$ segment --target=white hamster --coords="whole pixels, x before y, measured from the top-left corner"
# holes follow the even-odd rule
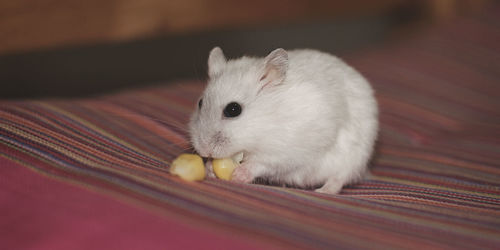
[[[245,57],[227,61],[220,47],[215,47],[210,53],[208,61],[209,81],[190,120],[189,127],[192,143],[195,149],[201,156],[211,158],[221,158],[230,157],[243,152],[243,160],[240,166],[233,171],[232,181],[250,183],[259,176],[274,182],[304,188],[319,187],[316,191],[324,193],[335,194],[339,192],[343,185],[359,180],[367,171],[367,164],[372,153],[378,130],[378,109],[374,93],[369,83],[356,71],[338,58],[327,53],[309,49],[293,50],[276,49],[264,58]]]

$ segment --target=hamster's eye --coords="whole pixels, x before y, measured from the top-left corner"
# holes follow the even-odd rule
[[[200,99],[198,103],[198,108],[201,109],[203,103],[203,99]]]
[[[230,118],[235,117],[241,114],[242,110],[241,105],[235,102],[230,102],[225,108],[223,112],[224,116]]]

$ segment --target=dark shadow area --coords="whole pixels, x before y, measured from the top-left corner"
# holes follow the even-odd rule
[[[280,47],[287,49],[298,48],[314,48],[340,55],[381,43],[386,40],[393,30],[410,20],[413,14],[404,9],[381,17],[368,17],[361,19],[317,22],[304,24],[291,24],[284,26],[255,29],[227,30],[160,37],[129,42],[57,49],[0,56],[0,82],[2,86],[0,98],[67,97],[83,96],[99,94],[119,89],[164,83],[169,80],[182,79],[206,79],[206,60],[209,50],[215,46],[221,46],[227,57],[232,58],[245,54],[262,56],[274,49]]]

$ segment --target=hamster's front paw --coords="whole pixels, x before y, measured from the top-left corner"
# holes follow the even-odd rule
[[[253,177],[251,173],[248,169],[246,164],[243,164],[239,166],[233,171],[231,178],[231,182],[232,181],[243,183],[250,183],[253,181]]]

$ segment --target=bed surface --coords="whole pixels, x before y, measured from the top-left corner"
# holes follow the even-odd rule
[[[169,162],[188,147],[186,122],[205,83],[196,81],[180,81],[160,87],[132,90],[94,98],[0,101],[0,241],[3,249],[176,249],[353,248],[440,248],[499,249],[500,242],[500,42],[498,8],[488,15],[467,19],[426,32],[416,39],[344,58],[368,78],[376,89],[380,110],[380,134],[374,158],[370,165],[372,177],[357,184],[345,187],[339,195],[324,195],[309,191],[272,186],[239,184],[213,179],[191,184],[168,174]]]

